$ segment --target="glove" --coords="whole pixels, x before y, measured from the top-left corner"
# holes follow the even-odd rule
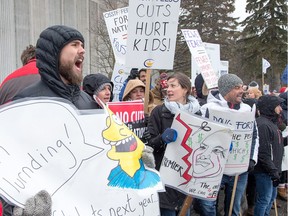
[[[154,149],[151,147],[146,145],[144,150],[142,152],[142,160],[145,165],[150,168],[155,168],[155,159],[153,153]]]
[[[149,120],[149,115],[148,114],[144,114],[144,122],[147,127]]]
[[[255,161],[251,159],[250,159],[249,163],[248,170],[249,173],[253,171],[255,166]]]
[[[144,143],[147,143],[151,138],[151,137],[150,133],[148,129],[146,129],[142,136],[142,138],[144,141]]]
[[[31,215],[32,216],[50,216],[52,215],[52,211],[51,208],[52,204],[51,197],[47,191],[43,190],[39,192],[35,195],[35,196],[28,199],[25,204],[25,208],[23,209],[19,207],[14,207],[13,216]]]
[[[177,138],[178,135],[176,130],[169,128],[167,128],[163,133],[161,136],[162,139],[165,144],[169,144],[170,142],[174,142]]]
[[[280,176],[278,172],[277,171],[271,175],[271,179],[273,184],[273,187],[277,187],[279,185],[280,181]]]
[[[280,181],[280,179],[275,179],[277,178],[273,179],[275,178],[270,179],[272,180],[273,187],[277,187],[279,185]]]

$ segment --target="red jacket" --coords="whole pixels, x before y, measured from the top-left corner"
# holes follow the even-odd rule
[[[40,80],[40,76],[38,72],[38,68],[36,66],[36,60],[35,58],[30,60],[27,64],[20,68],[16,70],[6,77],[0,86],[0,105],[1,105],[10,101],[11,101],[16,94],[26,87]]]

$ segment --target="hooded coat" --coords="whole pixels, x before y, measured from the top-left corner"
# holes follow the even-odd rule
[[[266,173],[273,178],[279,178],[279,173],[281,173],[282,158],[284,150],[283,139],[280,130],[278,129],[277,122],[279,116],[275,112],[275,108],[283,101],[276,96],[265,95],[258,98],[258,108],[260,112],[260,116],[256,119],[258,127],[259,133],[259,144],[258,162],[254,169],[254,173]]]
[[[97,92],[101,91],[100,87],[101,88],[104,87],[105,84],[110,84],[111,86],[111,90],[110,103],[113,99],[113,93],[114,85],[112,81],[109,78],[102,74],[98,73],[99,74],[90,74],[85,77],[83,81],[83,91],[87,93],[91,98],[93,100],[94,100],[93,95]],[[97,104],[98,107],[101,108],[103,107]]]
[[[63,47],[74,40],[79,40],[84,44],[84,39],[81,33],[75,29],[67,26],[60,25],[56,25],[48,28],[41,33],[36,45],[36,65],[39,70],[39,73],[41,77],[41,80],[30,86],[26,88],[14,97],[13,100],[29,97],[59,97],[67,100],[75,105],[79,109],[92,109],[97,108],[95,102],[84,92],[80,90],[80,86],[73,84],[68,85],[63,82],[60,76],[59,71],[59,64],[60,54]]]

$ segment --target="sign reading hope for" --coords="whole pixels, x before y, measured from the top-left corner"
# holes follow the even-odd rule
[[[6,198],[17,206],[23,207],[27,199],[33,196],[41,190],[46,190],[52,196],[52,208],[53,216],[67,215],[76,216],[97,215],[101,216],[130,215],[159,215],[159,203],[157,191],[163,189],[159,174],[156,170],[149,169],[144,166],[141,155],[144,145],[121,121],[118,117],[106,108],[99,110],[79,111],[72,105],[60,100],[43,99],[14,102],[6,106],[0,106],[0,195]]]
[[[173,63],[176,39],[177,28],[180,4],[180,0],[162,1],[149,0],[145,1],[139,0],[129,0],[129,7],[128,36],[127,47],[128,51],[126,60],[128,66],[135,67],[142,67],[158,69],[173,69]]]

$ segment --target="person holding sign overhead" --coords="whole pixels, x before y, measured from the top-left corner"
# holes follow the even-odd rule
[[[148,141],[148,145],[154,149],[154,153],[156,164],[156,169],[159,170],[160,168],[161,162],[165,153],[166,146],[177,139],[177,131],[170,128],[172,124],[175,115],[178,110],[183,110],[193,114],[198,113],[200,106],[196,98],[190,95],[191,91],[191,83],[189,78],[185,74],[181,73],[174,73],[167,78],[167,96],[165,99],[163,104],[155,107],[152,112],[149,119],[148,125],[148,129],[151,136],[150,140]],[[186,195],[174,189],[167,187],[165,187],[166,192],[159,192],[160,208],[161,216],[176,216],[180,211],[183,203],[186,197]],[[190,215],[189,211],[186,215]]]
[[[242,112],[251,112],[251,108],[249,105],[242,103],[242,96],[244,92],[243,87],[243,82],[237,75],[233,74],[225,74],[220,77],[218,81],[218,90],[214,90],[209,92],[206,104],[201,107],[201,112],[203,117],[209,118],[209,110],[213,109],[222,108],[229,111],[231,109],[238,110]],[[238,216],[240,211],[241,199],[243,195],[246,188],[247,180],[248,176],[248,172],[245,172],[241,174],[236,176],[239,176],[235,183],[239,182],[236,187],[235,199],[232,195],[233,191],[233,187],[235,180],[235,176],[224,174],[222,178],[221,185],[225,187],[225,199],[224,208],[225,216],[231,213],[234,216]],[[196,199],[195,200],[199,208],[201,216],[217,216],[216,201],[212,201]],[[250,159],[248,171],[252,170],[257,162],[258,150],[259,142],[257,134],[257,128],[254,123],[253,130],[252,141],[250,155]],[[237,112],[232,112],[228,115],[237,115]],[[230,152],[234,149],[231,142]],[[230,202],[234,199],[233,205],[231,208]]]

